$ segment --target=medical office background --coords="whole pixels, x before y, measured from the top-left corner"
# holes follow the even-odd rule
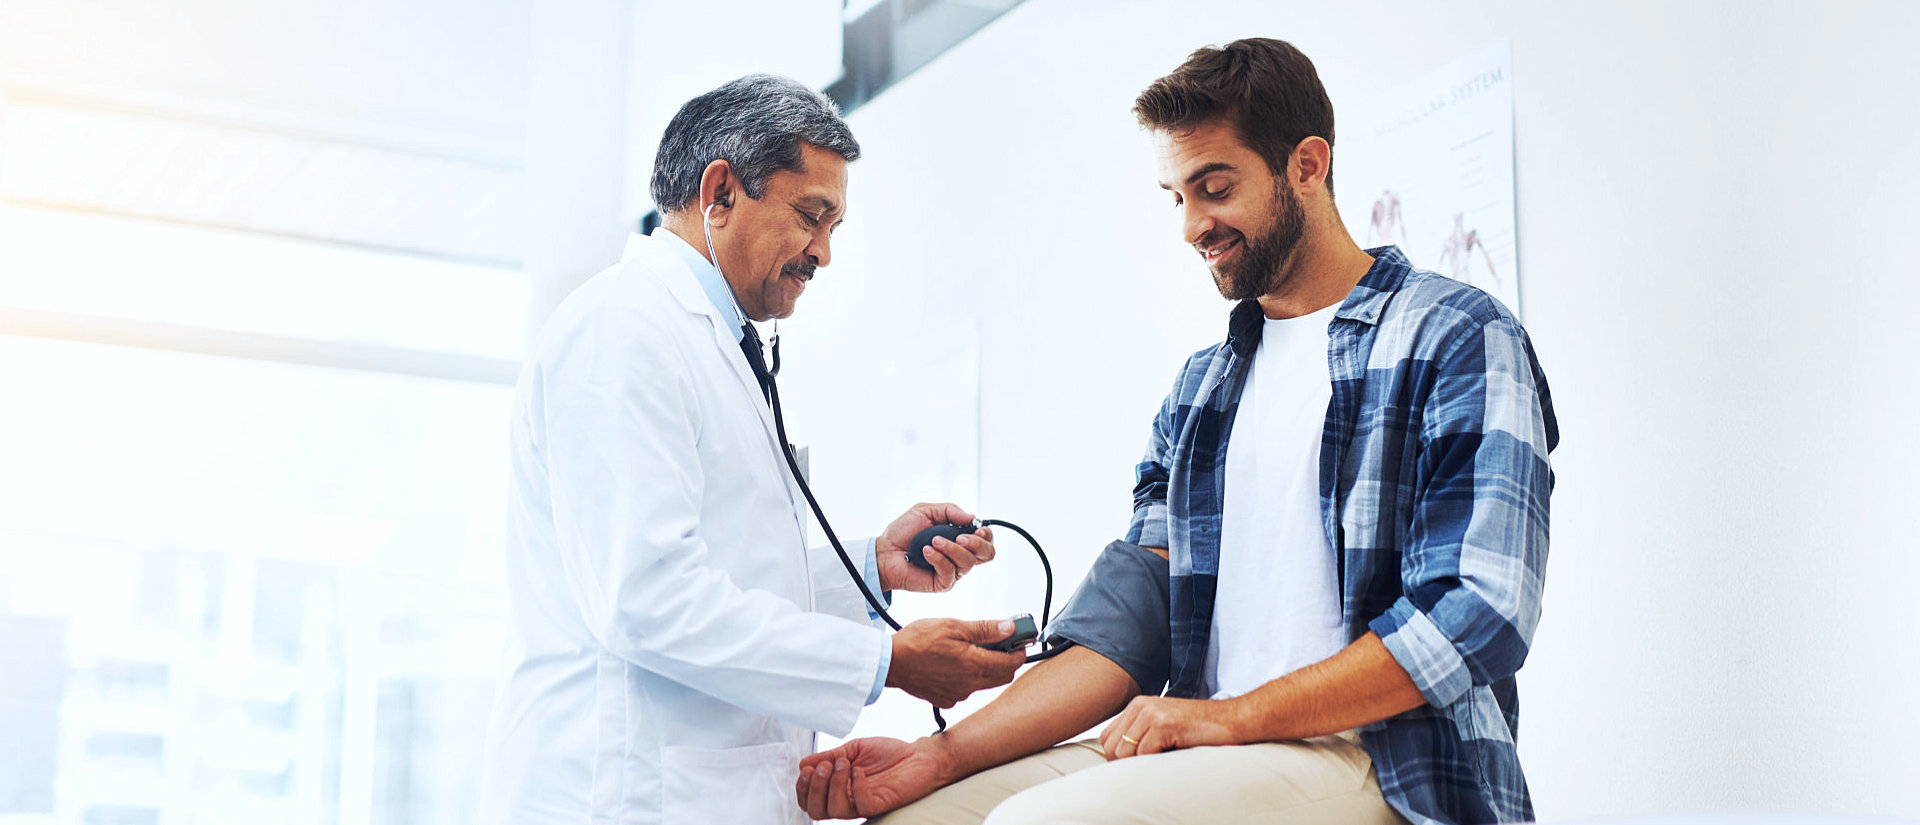
[[[1920,5],[1903,2],[1295,2],[454,0],[0,0],[0,824],[446,823],[469,822],[504,614],[505,421],[517,362],[548,309],[617,254],[649,210],[645,180],[664,121],[688,97],[747,71],[774,71],[860,99],[848,118],[863,145],[833,260],[782,330],[791,431],[811,448],[815,487],[840,533],[867,534],[914,500],[945,498],[1028,527],[1052,554],[1061,600],[1129,515],[1131,474],[1159,399],[1184,356],[1222,336],[1226,313],[1155,180],[1151,150],[1128,111],[1133,94],[1200,45],[1260,34],[1292,40],[1315,60],[1339,112],[1495,41],[1511,42],[1520,307],[1551,380],[1562,429],[1545,611],[1523,684],[1521,749],[1543,819],[1740,808],[1920,818],[1920,646],[1914,639],[1920,273],[1905,248],[1920,228]],[[948,596],[902,597],[905,614],[995,617],[1039,608],[1039,565],[1010,534],[998,561]],[[889,696],[858,730],[910,738],[929,732],[924,705]],[[889,64],[856,85],[846,66]]]

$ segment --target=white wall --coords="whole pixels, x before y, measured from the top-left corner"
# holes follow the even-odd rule
[[[1131,474],[1154,410],[1184,355],[1223,336],[1227,308],[1179,239],[1175,212],[1154,183],[1150,149],[1128,113],[1132,96],[1198,46],[1256,34],[1290,39],[1315,59],[1339,111],[1502,37],[1513,39],[1523,313],[1551,381],[1563,430],[1545,618],[1522,680],[1522,751],[1542,817],[1739,807],[1920,816],[1920,711],[1912,700],[1920,653],[1906,626],[1920,564],[1912,531],[1920,437],[1911,426],[1920,325],[1905,318],[1920,289],[1902,244],[1920,218],[1920,69],[1908,54],[1920,7],[1904,3],[1616,3],[1604,9],[1516,2],[1273,4],[1253,0],[1180,3],[1031,0],[852,116],[868,156],[853,167],[849,220],[788,334],[787,396],[797,437],[813,442],[818,487],[844,532],[862,532],[913,499],[914,491],[862,489],[885,459],[870,440],[884,408],[872,395],[888,361],[937,348],[953,330],[981,332],[981,511],[1025,523],[1052,547],[1064,592],[1127,520]],[[1032,607],[1025,585],[930,607],[992,615]],[[1009,546],[1003,585],[1018,579],[1021,549]]]
[[[815,88],[823,88],[840,78],[842,19],[841,0],[619,0],[630,8],[632,52],[630,99],[626,105],[629,161],[625,182],[628,195],[625,216],[635,221],[654,208],[648,191],[653,159],[667,124],[685,102],[741,75],[756,72],[784,75]]]

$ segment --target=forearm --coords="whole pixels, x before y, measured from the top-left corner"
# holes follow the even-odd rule
[[[1419,689],[1377,636],[1370,632],[1330,658],[1274,680],[1245,695],[1233,699],[1245,742],[1296,740],[1345,731],[1403,713],[1426,703]]]
[[[916,743],[937,752],[944,767],[941,783],[945,784],[1044,749],[1086,730],[1119,712],[1140,690],[1131,677],[1115,663],[1086,648],[1074,647],[1040,664],[1018,678],[992,702],[944,732]]]

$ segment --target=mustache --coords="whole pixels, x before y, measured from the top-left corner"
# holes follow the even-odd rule
[[[814,275],[818,267],[811,262],[803,260],[789,263],[782,267],[781,275],[792,275],[810,278]]]
[[[1207,234],[1193,243],[1193,247],[1199,251],[1207,250],[1227,241],[1243,237],[1242,233],[1233,230],[1221,231],[1217,230]]]

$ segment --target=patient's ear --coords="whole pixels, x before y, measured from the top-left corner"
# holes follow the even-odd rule
[[[1162,558],[1170,561],[1170,554],[1167,548],[1153,547],[1144,547],[1149,551],[1161,557]]]

